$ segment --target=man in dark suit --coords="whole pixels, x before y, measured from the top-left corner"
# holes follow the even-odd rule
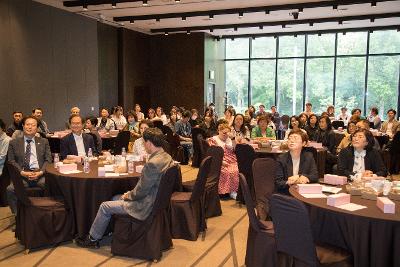
[[[93,155],[96,155],[96,149],[93,138],[91,135],[83,133],[83,127],[84,123],[83,118],[79,115],[72,115],[69,119],[70,129],[71,127],[72,132],[61,139],[60,144],[60,153],[61,159],[65,159],[69,155],[82,156],[86,156],[88,152],[89,148],[91,148]]]
[[[76,241],[78,246],[99,248],[99,240],[102,238],[105,231],[113,214],[128,214],[138,220],[145,220],[151,213],[157,195],[161,177],[169,167],[173,166],[174,162],[169,154],[164,151],[162,147],[164,140],[164,136],[160,129],[156,128],[147,128],[143,134],[144,144],[145,150],[150,156],[142,171],[139,181],[133,190],[129,191],[122,195],[115,196],[112,201],[108,201],[101,204],[94,222],[91,227],[89,234],[86,238],[78,238]]]
[[[20,172],[21,178],[25,187],[38,187],[45,188],[45,177],[43,176],[47,164],[51,163],[51,153],[49,144],[47,139],[35,136],[38,130],[38,120],[34,117],[27,117],[22,120],[23,130],[23,136],[10,141],[8,152],[8,162],[18,169]],[[15,215],[16,211],[16,205],[17,199],[15,193],[13,184],[10,184],[7,189],[7,197],[11,210]]]

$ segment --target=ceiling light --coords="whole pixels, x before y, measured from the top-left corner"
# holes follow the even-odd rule
[[[186,17],[182,17],[182,21],[186,21]]]
[[[167,36],[170,34],[167,32],[165,32],[164,35]]]
[[[134,24],[134,20],[130,20],[130,24]]]
[[[85,3],[84,2],[82,6],[83,10],[83,11],[87,11],[88,9],[88,5]]]
[[[116,8],[116,3],[114,2],[110,5],[112,5],[112,8]]]
[[[239,18],[243,18],[243,12],[239,12]]]
[[[191,33],[189,29],[187,32],[187,35],[190,35]]]
[[[148,6],[148,0],[143,0],[143,4],[141,5],[145,6]]]
[[[210,13],[209,18],[211,21],[214,17],[214,15],[212,14],[211,15]]]
[[[376,1],[372,1],[371,3],[371,7],[376,7],[377,6],[377,2]]]
[[[175,0],[176,3],[179,3],[181,1],[179,0]]]

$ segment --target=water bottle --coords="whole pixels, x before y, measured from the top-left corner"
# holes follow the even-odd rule
[[[57,165],[59,161],[59,155],[60,154],[56,153],[54,155],[54,162],[53,160],[54,164],[54,168],[57,168]]]
[[[89,148],[88,150],[88,154],[87,152],[89,158],[92,158],[93,156],[92,148]]]
[[[134,162],[131,160],[129,160],[128,163],[128,173],[134,173]]]
[[[84,162],[83,169],[84,173],[89,173],[90,171],[90,166],[89,159],[88,157],[84,157]]]
[[[121,155],[122,157],[126,157],[126,151],[124,146],[122,149]]]

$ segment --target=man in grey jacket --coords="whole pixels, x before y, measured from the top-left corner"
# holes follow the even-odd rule
[[[83,247],[99,247],[99,240],[102,238],[105,231],[113,214],[127,214],[139,220],[144,220],[150,215],[156,198],[161,177],[169,167],[175,164],[170,155],[165,152],[162,147],[164,140],[164,136],[159,128],[147,128],[143,135],[145,150],[150,156],[148,161],[144,167],[139,181],[133,190],[129,191],[122,195],[115,196],[112,201],[103,202],[100,206],[97,214],[95,220],[92,225],[88,236],[84,238],[78,238],[76,241],[77,245]]]

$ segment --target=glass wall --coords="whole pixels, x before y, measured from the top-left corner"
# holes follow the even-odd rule
[[[371,107],[377,107],[382,118],[386,118],[386,111],[391,108],[398,109],[399,97],[400,63],[400,33],[396,30],[373,31],[320,34],[312,34],[293,36],[246,38],[239,38],[226,40],[226,80],[227,104],[242,112],[251,104],[257,106],[262,103],[268,108],[272,105],[277,105],[280,114],[298,114],[303,111],[306,102],[312,102],[314,112],[321,113],[326,110],[327,106],[333,104],[336,108],[336,115],[340,111],[340,107],[346,107],[350,110],[357,107],[362,109],[364,114],[368,115]]]

